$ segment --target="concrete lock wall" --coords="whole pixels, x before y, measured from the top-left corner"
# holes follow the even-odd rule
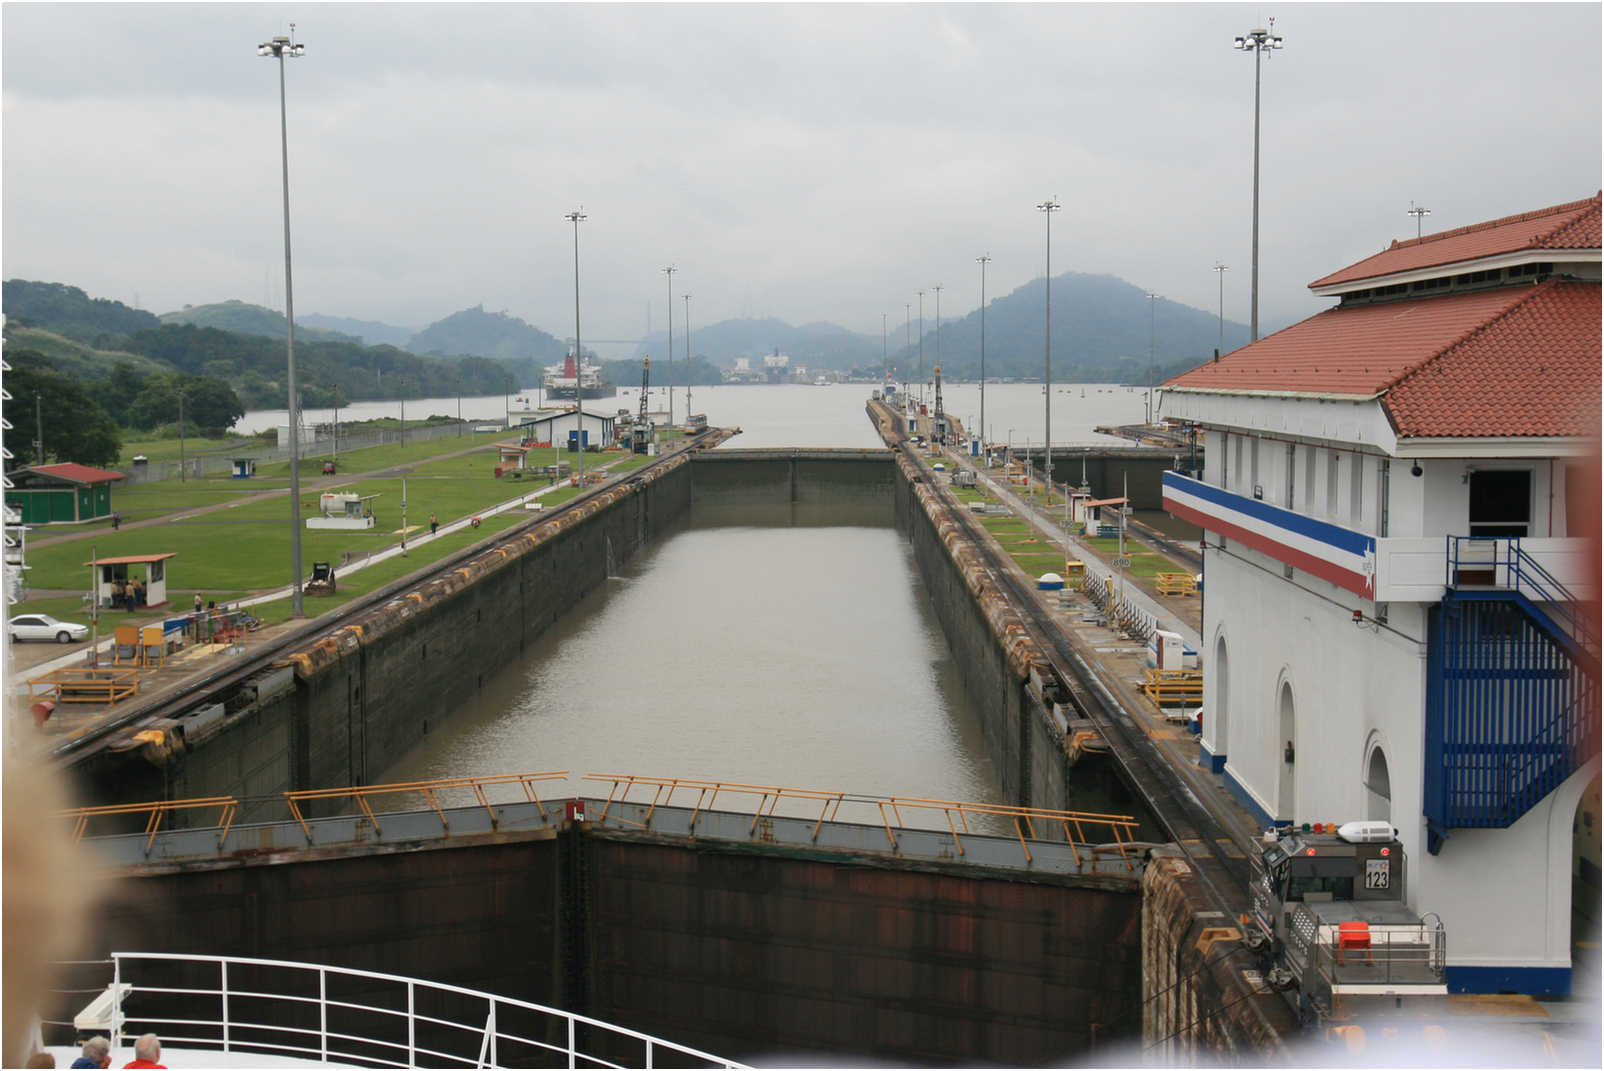
[[[1065,1062],[1100,1041],[1133,1034],[1140,1019],[1140,901],[1128,879],[1031,875],[634,834],[579,825],[534,836],[489,835],[472,844],[415,850],[327,850],[322,858],[241,859],[186,869],[145,868],[118,884],[116,896],[97,913],[87,960],[119,950],[237,955],[312,962],[421,977],[557,1006],[743,1061],[794,1063],[807,1057],[870,1058],[918,1065],[973,1064],[1036,1066]],[[640,1053],[605,1051],[624,1066],[639,1066]]]
[[[837,1062],[869,1057],[920,1065],[957,1064],[1040,1066],[1063,1061],[1120,1032],[1131,1035],[1139,1019],[1139,899],[1120,882],[1012,880],[972,868],[961,874],[778,853],[650,843],[627,835],[593,832],[585,839],[591,880],[589,1013],[746,1062],[792,1064],[831,1056]]]

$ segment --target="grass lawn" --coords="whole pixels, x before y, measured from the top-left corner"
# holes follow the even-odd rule
[[[168,564],[168,580],[174,592],[272,588],[289,582],[288,503],[281,497],[269,501],[242,503],[221,511],[143,529],[103,530],[93,541],[99,557],[176,552],[179,556]],[[494,478],[495,455],[478,453],[415,464],[407,478],[407,522],[413,532],[426,532],[431,512],[445,524],[546,485],[546,479]],[[312,561],[339,562],[346,551],[357,555],[385,547],[399,540],[401,477],[355,481],[341,490],[379,496],[370,503],[378,527],[364,531],[302,531],[302,559],[309,571]],[[73,589],[86,585],[90,542],[77,542],[29,549],[30,585],[38,589]],[[646,458],[615,453],[594,455],[598,463],[618,459],[621,471],[639,466]],[[549,507],[575,496],[579,489],[564,487],[541,499]],[[302,492],[302,517],[317,515],[318,494]],[[531,452],[532,464],[543,465],[558,453],[555,449]],[[488,531],[483,527],[467,539],[482,538]],[[504,523],[512,523],[528,513],[520,511]],[[487,527],[503,519],[486,520]]]

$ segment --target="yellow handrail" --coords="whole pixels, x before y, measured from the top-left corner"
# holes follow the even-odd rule
[[[823,807],[810,837],[816,841],[824,821],[836,819],[843,802],[876,806],[891,848],[898,847],[893,825],[903,826],[902,808],[943,811],[960,856],[965,853],[960,833],[970,833],[969,816],[985,815],[1010,818],[1027,862],[1034,860],[1026,839],[1037,839],[1036,821],[1060,824],[1077,864],[1083,863],[1078,844],[1087,844],[1085,826],[1106,826],[1128,870],[1135,867],[1127,849],[1133,843],[1140,824],[1133,816],[893,796],[852,796],[839,792],[680,778],[662,778],[623,774],[589,773],[584,780],[612,783],[600,820],[606,820],[614,802],[624,803],[630,790],[638,786],[656,789],[643,821],[615,819],[645,828],[659,805],[668,806],[676,789],[685,788],[699,791],[691,819],[692,829],[705,803],[710,809],[719,792],[757,796],[758,802],[749,833],[765,813],[772,815],[781,799],[823,801]]]
[[[145,850],[149,851],[164,816],[169,812],[216,806],[221,808],[218,823],[221,830],[219,844],[225,839],[237,810],[238,800],[231,796],[221,796],[172,801],[156,801],[141,803],[104,805],[71,809],[57,813],[56,817],[73,819],[74,823],[74,843],[81,841],[91,818],[109,816],[148,813],[145,831],[148,835]]]
[[[312,834],[299,806],[304,801],[339,799],[354,799],[376,832],[382,833],[382,828],[369,803],[370,796],[420,791],[441,820],[443,830],[449,835],[449,824],[436,794],[439,789],[471,787],[478,803],[486,809],[494,829],[498,826],[496,816],[484,789],[496,785],[517,783],[523,787],[526,799],[537,804],[544,816],[545,809],[534,784],[543,781],[566,780],[569,770],[531,773],[450,778],[373,785],[287,791],[283,793],[292,815],[301,826],[310,842]]]

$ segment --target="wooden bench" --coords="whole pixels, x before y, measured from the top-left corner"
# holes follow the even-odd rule
[[[135,696],[139,693],[138,671],[130,669],[84,667],[60,669],[28,682],[30,702],[41,697],[63,702],[103,703],[113,705],[123,699]]]
[[[1173,596],[1191,596],[1195,594],[1196,588],[1196,581],[1194,575],[1187,573],[1166,573],[1156,573],[1154,577],[1155,586],[1159,594]]]
[[[1198,669],[1181,669],[1177,670],[1150,668],[1145,670],[1145,680],[1140,690],[1159,708],[1200,702],[1203,694],[1203,671]]]

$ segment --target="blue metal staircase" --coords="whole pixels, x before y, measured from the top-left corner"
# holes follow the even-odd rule
[[[1599,752],[1599,632],[1587,609],[1512,538],[1448,537],[1446,594],[1429,615],[1428,684],[1425,735],[1424,808],[1428,824],[1428,851],[1436,855],[1454,828],[1507,828]]]

